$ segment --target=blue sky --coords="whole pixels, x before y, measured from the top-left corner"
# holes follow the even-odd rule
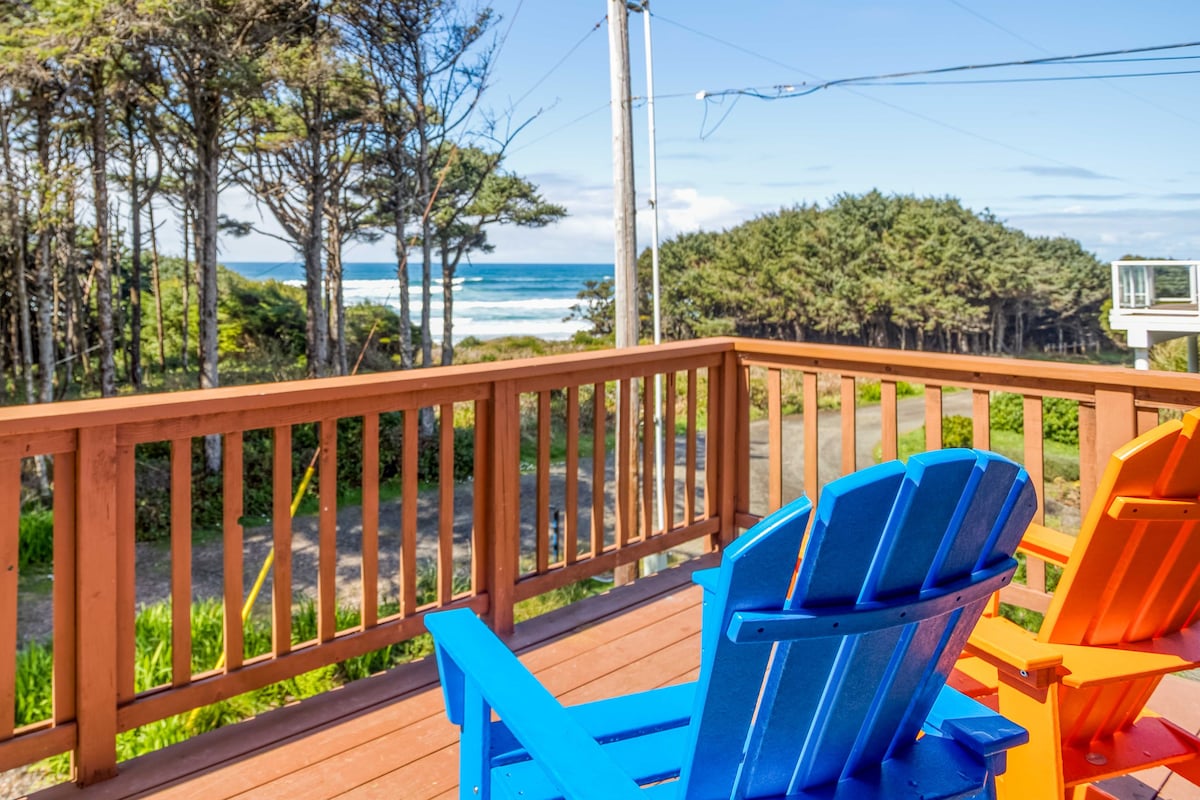
[[[869,191],[951,197],[1034,235],[1067,235],[1105,260],[1127,254],[1200,259],[1200,75],[983,85],[863,86],[826,88],[807,96],[768,101],[742,96],[696,100],[696,92],[817,82],[845,77],[1200,41],[1200,4],[1193,0],[1055,2],[1020,0],[750,0],[734,3],[703,0],[652,0],[661,237],[699,229],[724,229],[761,213],[800,203],[826,204],[839,194]],[[527,125],[511,145],[505,166],[537,183],[548,199],[566,206],[571,216],[551,228],[535,231],[493,230],[494,262],[612,261],[612,177],[607,25],[604,0],[496,0],[502,43],[484,105],[493,113]],[[1072,77],[1131,72],[1200,70],[1200,47],[1148,54],[1193,59],[1024,67],[948,76],[954,79]],[[639,226],[638,248],[649,245],[648,173],[642,15],[630,17]],[[222,255],[229,260],[286,260],[277,243],[258,238],[227,243]],[[386,241],[348,253],[348,260],[388,260],[392,245]]]

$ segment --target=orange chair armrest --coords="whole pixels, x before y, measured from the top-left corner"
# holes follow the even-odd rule
[[[1063,657],[1055,646],[1036,641],[1028,631],[1001,617],[985,617],[978,622],[964,650],[995,666],[1002,672],[1029,674],[1057,669],[1062,663]]]
[[[1076,542],[1076,537],[1065,534],[1058,531],[1032,522],[1027,529],[1017,549],[1044,561],[1062,566],[1066,565]]]
[[[1200,635],[1189,629],[1180,633],[1143,643],[1124,644],[1119,646],[1051,645],[1062,654],[1064,671],[1062,682],[1067,686],[1081,688],[1168,674],[1200,666]]]

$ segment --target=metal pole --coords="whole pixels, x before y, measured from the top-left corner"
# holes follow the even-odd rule
[[[652,293],[653,341],[655,345],[661,344],[661,319],[659,253],[659,223],[656,166],[656,141],[651,24],[649,0],[643,0],[642,8],[645,48],[649,167],[649,199],[652,221],[651,250],[652,264]],[[665,512],[663,414],[663,374],[656,374],[654,380],[654,424],[653,429],[655,453],[655,527],[660,530],[664,528],[666,516]],[[667,557],[664,552],[643,559],[643,574],[663,570],[667,565]]]

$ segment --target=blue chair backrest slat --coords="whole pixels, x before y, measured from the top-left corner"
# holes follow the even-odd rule
[[[857,601],[872,562],[880,533],[886,524],[896,495],[904,479],[904,466],[898,462],[888,462],[844,477],[826,486],[814,518],[813,528],[797,578],[793,596],[802,598],[807,607],[843,605]],[[833,536],[825,536],[827,530],[841,532]]]

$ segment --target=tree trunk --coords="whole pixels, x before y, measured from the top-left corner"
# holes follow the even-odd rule
[[[317,377],[326,373],[329,360],[328,324],[323,301],[323,279],[322,260],[324,248],[322,242],[326,179],[319,163],[321,136],[319,122],[308,126],[308,156],[311,160],[308,171],[311,190],[303,251],[305,266],[306,304],[306,356],[308,377]],[[314,108],[313,119],[320,120],[322,114],[320,92],[315,92],[313,98]]]
[[[100,386],[102,396],[107,397],[116,395],[112,291],[107,174],[107,111],[101,96],[102,76],[101,67],[96,65],[91,76],[91,89],[94,100],[91,117],[93,197],[95,211],[94,266],[97,283],[97,310],[100,339]]]
[[[432,225],[427,206],[421,220],[422,252],[422,291],[421,336],[422,367],[432,366],[431,303],[432,247]],[[419,170],[420,198],[427,204],[431,202],[430,169],[427,143],[422,136],[422,153]]]
[[[394,206],[394,226],[397,255],[397,278],[399,283],[401,366],[405,370],[414,368],[414,356],[411,327],[411,304],[407,258],[407,245],[405,238],[404,214],[400,198],[396,196]]]
[[[32,340],[30,327],[29,304],[26,273],[27,257],[25,242],[22,238],[18,251],[18,257],[15,271],[18,308],[18,321],[21,374],[23,380],[26,404],[33,404],[35,400],[33,377]]]
[[[130,114],[126,118],[130,158],[129,165],[129,181],[131,236],[131,272],[128,295],[129,303],[129,376],[135,388],[140,391],[143,387],[143,380],[141,358],[141,335],[142,311],[141,307],[142,235],[142,207],[145,201],[141,195],[138,179],[135,128]]]
[[[342,256],[342,233],[339,216],[336,210],[328,217],[327,260],[328,304],[328,315],[331,364],[337,375],[347,375],[348,369],[347,344],[345,334],[344,278]]]
[[[157,340],[158,358],[160,373],[165,373],[165,352],[164,323],[160,274],[159,252],[157,244],[156,229],[154,218],[154,205],[152,201],[147,204],[151,252],[152,283],[155,300],[155,308],[157,328],[156,335]],[[186,251],[186,236],[185,238],[185,253]]]
[[[451,260],[446,255],[447,244],[443,242],[442,255],[443,309],[443,323],[441,357],[441,365],[446,366],[452,365],[454,353],[453,334],[453,281],[456,269],[457,259]]]
[[[50,127],[52,122],[48,103],[44,100],[38,107],[37,119],[36,142],[39,175],[38,184],[38,242],[35,257],[35,297],[37,305],[38,347],[38,362],[39,378],[37,390],[37,402],[48,403],[53,401],[55,358],[53,319],[53,271],[51,242],[53,237],[51,188],[53,180],[50,159]]]
[[[220,146],[220,102],[201,103],[193,108],[197,133],[197,195],[199,203],[196,236],[198,251],[197,267],[199,289],[200,389],[211,389],[219,386],[218,363],[218,327],[217,240]],[[205,436],[205,466],[210,473],[219,472],[221,464],[220,437],[215,435]]]
[[[183,209],[182,213],[183,231],[183,260],[181,280],[181,297],[182,315],[181,338],[181,352],[182,368],[186,375],[189,368],[189,327],[191,264],[192,248],[191,239],[194,204],[193,206],[194,195],[189,189],[189,183],[185,180],[183,190]]]

